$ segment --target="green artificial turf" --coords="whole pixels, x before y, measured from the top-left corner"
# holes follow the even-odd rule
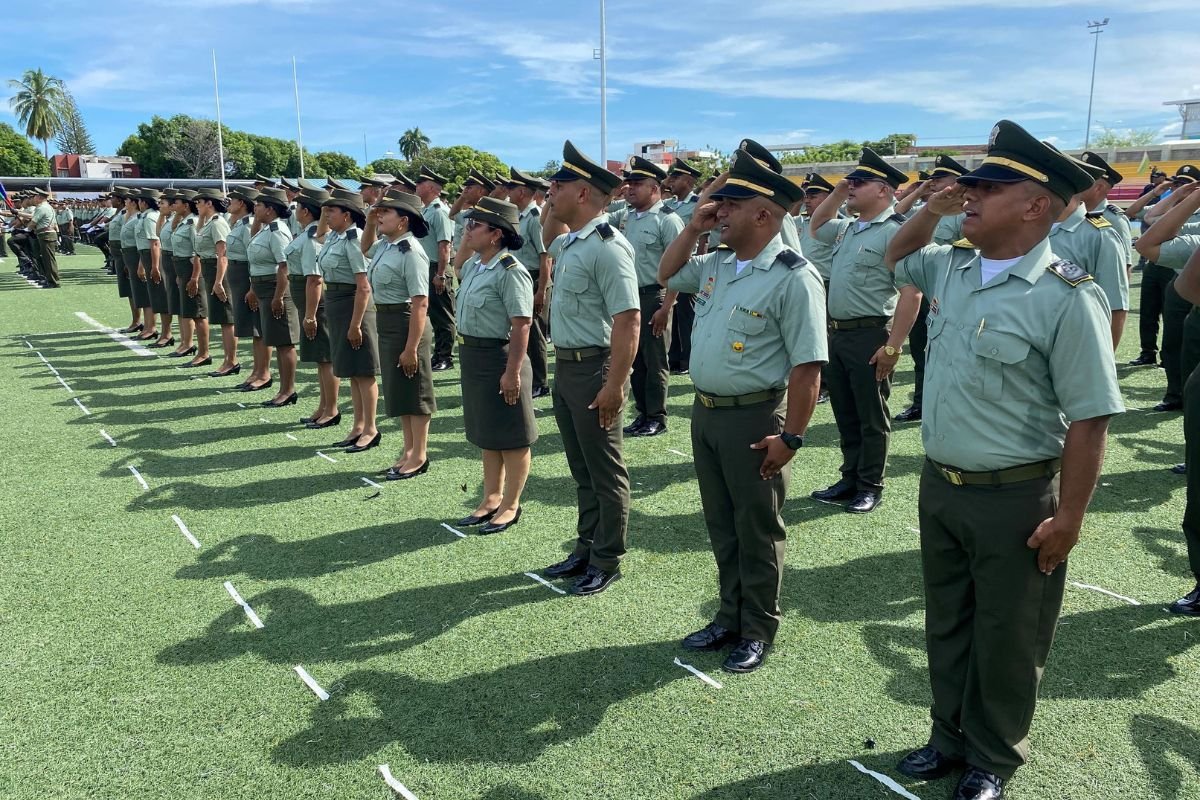
[[[0,263],[0,448],[3,482],[0,498],[0,798],[386,798],[390,793],[375,770],[383,762],[417,797],[528,800],[559,798],[895,798],[847,761],[890,774],[923,799],[949,797],[953,779],[925,785],[900,778],[893,763],[929,734],[915,497],[922,454],[917,426],[899,426],[893,438],[886,504],[864,518],[807,499],[837,474],[836,431],[828,404],[818,407],[806,445],[793,462],[783,626],[766,668],[746,677],[724,675],[719,655],[682,652],[677,639],[708,621],[715,608],[716,581],[689,455],[689,380],[672,378],[669,434],[625,443],[634,489],[624,581],[592,600],[563,597],[523,575],[560,559],[573,539],[574,494],[547,399],[537,401],[540,432],[521,524],[503,536],[459,538],[442,527],[473,508],[481,484],[479,454],[463,438],[456,372],[439,373],[429,475],[376,490],[361,480],[389,465],[402,437],[386,420],[382,448],[329,463],[314,454],[345,430],[307,431],[293,423],[315,406],[315,375],[302,369],[299,405],[279,410],[237,407],[248,396],[216,393],[238,380],[192,379],[169,358],[143,358],[79,320],[79,310],[114,328],[128,324],[128,310],[92,248],[62,259],[65,289],[36,292]],[[1104,473],[1069,578],[1141,600],[1140,606],[1071,586],[1033,727],[1031,761],[1010,786],[1014,798],[1200,798],[1200,621],[1168,617],[1163,606],[1191,588],[1181,534],[1184,482],[1165,468],[1183,459],[1181,417],[1145,411],[1162,396],[1161,370],[1120,368],[1129,413],[1114,421]],[[256,630],[222,587],[229,580],[266,623]],[[906,357],[893,394],[893,413],[905,406],[913,375]],[[321,703],[291,669],[302,664],[332,697]],[[672,663],[679,656],[725,684],[716,690]],[[1137,355],[1137,316],[1131,314],[1119,362]],[[176,514],[203,545],[194,550],[171,518]],[[75,392],[68,392],[36,354],[40,352]],[[134,465],[150,486],[143,491],[128,466]]]

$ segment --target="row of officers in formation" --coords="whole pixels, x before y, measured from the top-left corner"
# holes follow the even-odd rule
[[[926,456],[918,500],[932,702],[930,739],[897,765],[906,776],[935,779],[961,769],[955,799],[1002,798],[1005,784],[1025,761],[1037,692],[1061,608],[1067,565],[1102,466],[1109,419],[1123,411],[1113,354],[1129,306],[1130,226],[1104,199],[1120,175],[1094,153],[1077,161],[1005,119],[994,126],[981,167],[971,171],[944,155],[917,190],[895,199],[906,176],[869,149],[836,185],[813,173],[798,186],[764,146],[743,139],[726,172],[698,187],[701,171],[681,159],[668,171],[637,157],[617,176],[565,143],[561,169],[545,182],[514,169],[502,182],[473,171],[452,208],[440,197],[446,179],[427,167],[412,181],[387,176],[365,181],[360,192],[289,181],[221,192],[114,189],[105,223],[86,226],[106,239],[121,296],[130,298],[131,332],[197,367],[213,366],[209,326],[221,325],[222,359],[211,376],[239,375],[238,338],[253,339],[253,366],[238,388],[249,393],[273,387],[272,349],[280,379],[266,407],[295,404],[296,361],[316,363],[321,387],[317,408],[301,420],[314,429],[338,426],[341,380],[351,383],[353,419],[338,445],[355,454],[380,445],[376,411],[381,376],[384,411],[401,422],[404,446],[385,477],[405,481],[428,473],[428,425],[436,408],[432,372],[451,365],[457,341],[466,439],[482,450],[484,491],[476,509],[457,524],[496,534],[517,525],[536,432],[532,400],[548,392],[577,494],[577,535],[573,553],[543,571],[582,597],[604,591],[621,578],[630,506],[630,477],[623,458],[623,435],[654,436],[665,430],[668,373],[688,369],[695,386],[690,433],[703,513],[717,567],[720,603],[712,622],[682,639],[685,649],[730,650],[723,667],[736,674],[761,667],[778,632],[786,531],[781,515],[794,459],[818,401],[828,392],[844,456],[838,480],[812,497],[867,514],[882,501],[891,420],[887,407],[893,371],[908,339],[920,376],[908,419],[921,419]],[[1186,301],[1200,301],[1200,257],[1187,261],[1200,245],[1198,171],[1188,166],[1134,211],[1151,210],[1137,250],[1153,264],[1182,272],[1173,290]],[[1186,539],[1200,586],[1200,547],[1190,474]],[[1177,613],[1200,614],[1200,590],[1172,605]],[[553,331],[554,382],[547,388],[546,330]],[[625,426],[624,403],[631,385],[637,417]]]

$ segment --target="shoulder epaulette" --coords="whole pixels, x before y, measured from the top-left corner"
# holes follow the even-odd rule
[[[317,234],[317,228],[310,228],[307,233],[309,239],[315,239]]]
[[[276,232],[280,230],[279,221],[275,221],[269,224],[269,231]]]
[[[399,242],[398,247],[401,253],[405,253],[406,254],[411,251],[411,245],[409,239],[404,239]]]
[[[353,227],[346,231],[345,236],[346,239],[352,241],[357,240],[358,236],[358,229]]]
[[[785,264],[788,268],[793,270],[806,264],[808,262],[801,255],[790,249],[785,248],[777,254],[777,259]]]
[[[694,196],[689,197],[685,202],[690,203],[696,203],[698,200],[698,196],[692,195]]]
[[[974,245],[966,238],[962,238],[951,243],[951,246],[957,248],[970,249],[974,249]]]
[[[535,205],[530,211],[531,216],[535,217],[540,216],[540,210]]]
[[[677,213],[675,208],[668,206],[664,204],[661,209],[661,213],[666,214],[670,214]]]
[[[499,264],[507,270],[520,266],[520,264],[511,253],[506,253],[499,259]]]
[[[1061,259],[1051,263],[1046,269],[1051,272],[1073,287],[1080,285],[1082,283],[1093,280],[1093,277],[1078,265],[1068,260]]]
[[[1094,215],[1090,214],[1086,215],[1088,222],[1098,229],[1112,227],[1112,224],[1108,220],[1104,219],[1101,213],[1098,213]]]
[[[902,214],[898,213],[894,213],[890,215],[889,220],[896,222],[899,224],[903,224],[907,221],[907,217]]]
[[[615,234],[610,224],[606,223],[602,223],[597,225],[595,229],[604,240],[611,240]]]
[[[1111,212],[1120,215],[1124,215],[1124,211],[1117,206],[1111,203],[1106,204],[1106,209]]]
[[[184,221],[184,226],[192,225],[195,221],[191,218],[186,218]]]

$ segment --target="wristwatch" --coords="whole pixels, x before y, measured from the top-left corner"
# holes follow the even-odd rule
[[[796,450],[802,447],[804,443],[804,437],[801,435],[789,433],[785,431],[780,434],[780,438],[786,446],[792,450]]]
[[[903,352],[903,347],[893,347],[890,345],[885,345],[884,350],[885,354],[890,357],[894,357],[899,355]]]
[[[305,325],[316,325],[317,323],[316,318],[305,318],[303,321]]]

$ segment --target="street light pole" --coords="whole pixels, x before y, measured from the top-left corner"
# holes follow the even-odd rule
[[[1087,25],[1089,32],[1094,38],[1094,48],[1087,118],[1084,147],[1085,149],[1089,146],[1096,70],[1097,64],[1099,36],[1103,31],[1102,29],[1109,24],[1109,17],[1099,21],[1090,21]]]
[[[601,129],[600,136],[601,165],[607,170],[607,125],[606,102],[607,73],[606,66],[606,5],[605,0],[600,0],[600,46],[599,50],[600,70]]]

